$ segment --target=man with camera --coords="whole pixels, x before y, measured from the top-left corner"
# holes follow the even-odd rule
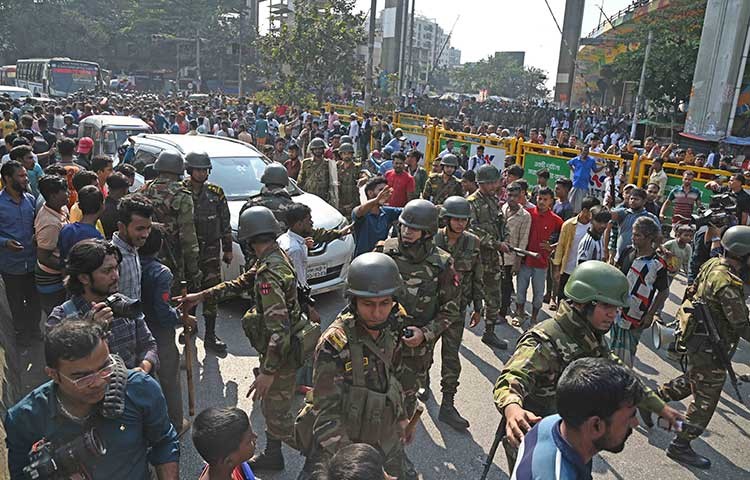
[[[156,342],[144,320],[139,299],[132,299],[118,293],[119,267],[122,257],[119,250],[110,243],[102,240],[85,240],[75,245],[70,251],[66,264],[67,277],[65,283],[71,298],[53,309],[47,320],[48,329],[72,317],[76,317],[106,326],[109,349],[122,358],[127,368],[138,368],[147,373],[158,366],[158,359]]]
[[[53,327],[45,338],[45,370],[51,381],[39,386],[8,411],[4,421],[7,434],[8,460],[11,478],[83,478],[115,480],[120,479],[150,479],[149,464],[153,465],[160,480],[177,480],[179,476],[179,443],[175,432],[168,419],[165,400],[156,381],[139,370],[128,371],[120,358],[110,353],[104,328],[97,323],[72,319]]]

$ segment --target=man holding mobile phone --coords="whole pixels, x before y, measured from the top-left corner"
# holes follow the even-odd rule
[[[34,278],[34,272],[36,261],[36,249],[33,242],[35,213],[35,199],[28,191],[29,180],[26,169],[18,161],[12,160],[5,163],[0,171],[3,188],[0,192],[0,270],[4,283],[18,344],[24,346],[29,345],[32,339],[42,340],[42,336],[39,323],[40,317],[40,304]]]

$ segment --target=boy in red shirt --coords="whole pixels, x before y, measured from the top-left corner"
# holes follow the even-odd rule
[[[199,480],[255,480],[255,476],[247,463],[255,451],[257,435],[253,431],[246,413],[238,408],[216,408],[212,407],[204,410],[196,417],[193,425],[192,439],[197,451],[207,463],[200,475]]]
[[[531,225],[527,250],[540,254],[538,258],[528,256],[523,259],[517,278],[517,301],[516,318],[513,324],[518,327],[523,324],[527,317],[524,309],[527,292],[530,282],[532,286],[533,298],[531,320],[531,325],[536,324],[543,301],[546,277],[550,254],[552,250],[551,244],[557,241],[562,226],[563,220],[551,210],[554,202],[554,192],[548,187],[542,187],[537,194],[537,206],[527,210],[531,215]]]

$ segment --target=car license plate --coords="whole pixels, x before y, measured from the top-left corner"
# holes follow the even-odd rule
[[[312,267],[307,269],[307,280],[323,277],[327,274],[327,265],[317,265],[319,266]]]

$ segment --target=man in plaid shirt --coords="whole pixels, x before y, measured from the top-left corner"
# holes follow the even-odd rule
[[[131,317],[115,316],[105,302],[107,297],[117,292],[119,273],[118,267],[122,257],[118,249],[110,243],[102,240],[89,239],[79,242],[71,249],[66,264],[67,277],[65,283],[71,299],[53,309],[47,320],[48,329],[70,317],[81,318],[102,323],[108,326],[107,344],[111,353],[119,355],[123,360],[127,368],[139,368],[147,374],[158,367],[157,344],[144,320],[143,314],[138,314]]]

